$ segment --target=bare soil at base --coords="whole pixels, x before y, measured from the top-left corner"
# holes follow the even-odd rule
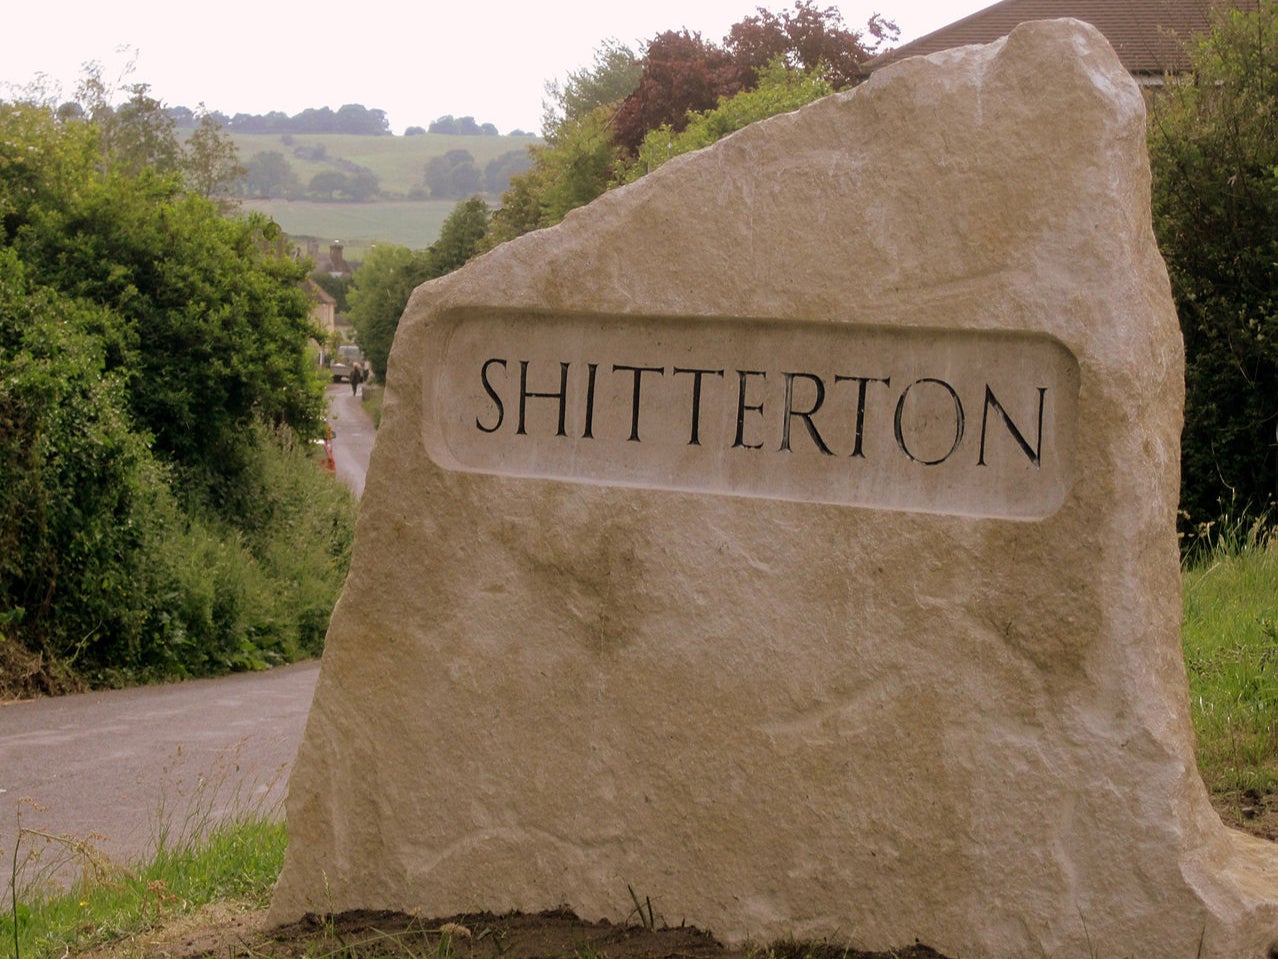
[[[564,909],[532,915],[462,915],[430,920],[392,912],[350,912],[334,917],[310,917],[289,926],[266,930],[264,910],[240,911],[223,902],[146,933],[82,954],[87,959],[310,959],[340,955],[343,959],[388,959],[392,957],[444,959],[766,959],[946,959],[939,953],[918,943],[884,953],[860,952],[832,942],[785,942],[728,949],[706,933],[688,926],[649,929],[640,924],[616,925],[605,922],[585,922]]]
[[[313,917],[276,929],[266,929],[266,911],[226,901],[161,921],[153,929],[80,954],[81,959],[315,959],[339,956],[343,959],[643,959],[948,959],[923,943],[903,944],[887,952],[862,952],[836,942],[784,942],[727,948],[707,933],[689,926],[646,928],[640,921],[620,925],[582,920],[565,909],[537,914],[481,914],[425,919],[400,913],[359,911],[332,917]],[[1247,791],[1214,799],[1224,824],[1273,841],[1278,839],[1278,796]]]

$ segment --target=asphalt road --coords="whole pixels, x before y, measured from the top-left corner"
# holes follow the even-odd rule
[[[9,865],[21,828],[89,841],[97,851],[116,861],[131,862],[150,856],[162,829],[174,838],[193,825],[253,809],[280,813],[289,771],[302,736],[319,669],[318,660],[262,672],[166,685],[0,704],[0,854]],[[361,494],[373,438],[373,425],[345,383],[329,389],[337,477]],[[20,858],[46,844],[38,837],[26,835],[19,850]]]
[[[371,419],[362,407],[361,400],[352,394],[349,384],[337,383],[328,388],[330,415],[329,420],[333,433],[333,450],[337,477],[351,488],[357,496],[362,495],[366,473],[375,433]]]

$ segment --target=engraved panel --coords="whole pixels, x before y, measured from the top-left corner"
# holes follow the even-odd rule
[[[431,458],[444,468],[504,475],[980,516],[1035,518],[1054,513],[1067,495],[1073,475],[1079,377],[1076,359],[1059,341],[1043,334],[855,326],[774,321],[526,314],[467,310],[451,314],[436,325],[424,384],[431,414],[423,429]]]

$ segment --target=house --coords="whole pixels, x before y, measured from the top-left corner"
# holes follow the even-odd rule
[[[1259,9],[1259,0],[1003,0],[866,62],[866,72],[907,57],[925,55],[964,45],[989,43],[1005,35],[1024,21],[1070,17],[1090,23],[1106,37],[1124,66],[1142,86],[1158,87],[1166,74],[1186,71],[1190,63],[1183,43],[1192,36],[1208,32],[1212,8],[1222,3],[1251,13]]]
[[[304,281],[304,287],[313,304],[311,314],[311,319],[315,326],[327,333],[332,333],[337,329],[336,306],[336,299],[309,277]]]
[[[335,278],[348,277],[353,274],[353,267],[345,261],[343,244],[339,241],[333,241],[330,245],[327,257],[321,256],[319,249],[319,241],[314,239],[307,239],[307,257],[314,263],[313,271],[318,274],[327,274]]]

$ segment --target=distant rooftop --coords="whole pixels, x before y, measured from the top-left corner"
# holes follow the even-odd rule
[[[1260,0],[1003,0],[867,62],[868,71],[907,57],[925,55],[964,45],[989,43],[1005,35],[1022,22],[1069,17],[1092,23],[1107,39],[1128,71],[1138,76],[1152,77],[1187,70],[1189,63],[1182,43],[1193,35],[1208,32],[1212,7],[1223,4],[1250,12],[1258,10]]]

